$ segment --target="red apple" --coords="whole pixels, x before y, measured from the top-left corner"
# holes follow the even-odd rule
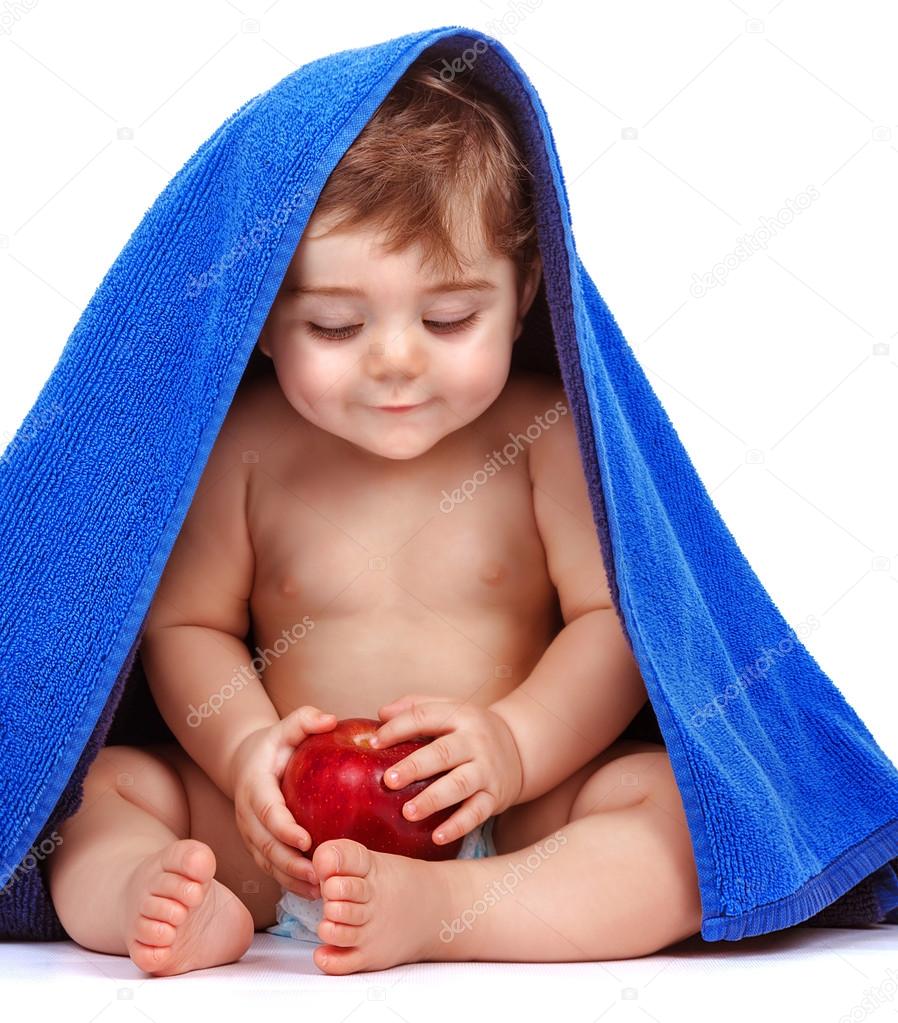
[[[461,838],[445,844],[434,843],[432,834],[456,809],[459,804],[435,812],[423,819],[406,820],[401,807],[442,774],[414,781],[399,789],[386,787],[382,779],[387,769],[433,739],[419,737],[399,742],[383,749],[370,747],[369,739],[384,722],[365,718],[349,718],[338,721],[332,730],[309,735],[298,745],[286,767],[281,786],[286,804],[300,826],[308,830],[312,843],[305,853],[309,858],[320,843],[337,838],[351,838],[372,850],[428,860],[444,860],[456,857],[463,843]]]

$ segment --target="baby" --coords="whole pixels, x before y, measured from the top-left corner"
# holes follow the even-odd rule
[[[149,610],[140,651],[150,690],[178,743],[104,747],[88,773],[83,805],[59,830],[64,841],[47,868],[54,905],[66,931],[83,946],[129,957],[148,974],[169,975],[235,961],[247,950],[255,930],[271,927],[284,892],[322,903],[314,960],[325,973],[343,973],[439,959],[590,960],[647,954],[698,931],[702,917],[691,842],[667,755],[660,744],[617,739],[647,697],[611,599],[566,393],[556,377],[511,370],[512,351],[542,278],[532,206],[513,126],[496,98],[483,93],[472,106],[461,83],[447,83],[419,60],[391,93],[330,176],[258,338],[264,372],[244,379],[221,429]],[[483,857],[428,861],[375,852],[348,838],[324,842],[309,859],[310,836],[285,807],[278,783],[293,749],[306,736],[354,715],[379,719],[381,747],[421,734],[434,740],[397,764],[396,788],[446,772],[402,811],[414,821],[459,804],[432,836],[436,844],[492,833]],[[496,887],[512,875],[523,889],[511,899],[495,898]]]

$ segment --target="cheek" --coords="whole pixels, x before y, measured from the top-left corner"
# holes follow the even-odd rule
[[[485,402],[494,399],[504,386],[508,375],[511,356],[511,341],[490,332],[480,343],[465,350],[464,357],[447,349],[445,358],[441,360],[441,377],[445,386],[470,405],[481,405]]]
[[[327,350],[298,343],[284,353],[278,364],[285,382],[289,384],[293,391],[307,400],[318,400],[319,396],[334,397],[340,392],[340,379],[346,380],[346,358],[341,358],[337,350]]]

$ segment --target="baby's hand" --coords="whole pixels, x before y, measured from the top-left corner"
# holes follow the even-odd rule
[[[307,849],[312,845],[308,831],[298,825],[286,804],[279,784],[295,748],[309,733],[326,731],[337,725],[336,717],[311,706],[302,706],[285,717],[277,725],[262,728],[246,737],[238,748],[231,766],[237,827],[246,846],[258,866],[276,879],[283,888],[310,900],[320,898],[320,891],[311,861],[295,852],[296,848]]]
[[[523,787],[523,769],[517,745],[506,722],[489,708],[442,698],[411,694],[380,708],[377,715],[386,722],[379,727],[371,744],[384,748],[400,741],[419,736],[437,736],[432,741],[397,763],[384,774],[383,782],[390,788],[400,788],[414,781],[447,772],[416,796],[413,803],[404,803],[403,812],[408,820],[420,820],[441,809],[463,803],[432,836],[436,844],[445,844],[465,835],[487,819],[514,804]]]

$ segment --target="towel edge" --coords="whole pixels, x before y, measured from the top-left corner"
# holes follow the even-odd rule
[[[898,818],[895,818],[840,854],[830,865],[790,895],[736,916],[721,916],[709,918],[703,921],[701,936],[706,941],[733,941],[791,927],[803,923],[898,855]]]

